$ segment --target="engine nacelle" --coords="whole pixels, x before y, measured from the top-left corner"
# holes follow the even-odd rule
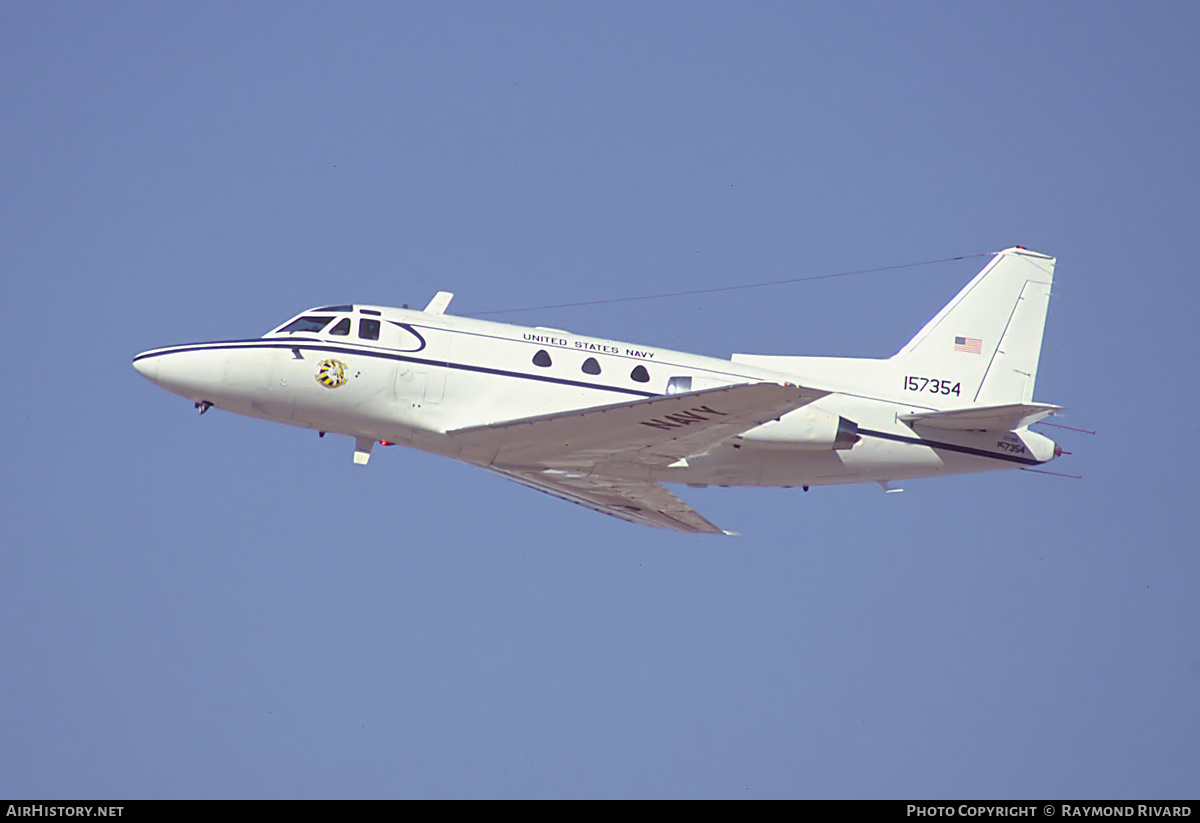
[[[772,421],[745,432],[736,439],[739,444],[752,447],[792,450],[842,450],[850,448],[861,439],[856,423],[836,414],[806,406],[784,415],[780,420]]]

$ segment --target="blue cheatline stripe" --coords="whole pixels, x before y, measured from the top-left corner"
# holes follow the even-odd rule
[[[901,435],[861,428],[857,429],[860,435],[874,437],[891,441],[951,451],[1025,465],[1041,465],[1041,461],[1035,459],[1000,453],[971,447],[931,440],[919,437]]]
[[[433,360],[413,357],[393,352],[292,340],[278,342],[257,340],[226,341],[214,343],[187,345],[151,351],[137,355],[132,362],[163,355],[195,351],[265,348],[270,349],[295,349],[342,354],[352,354],[427,366],[522,379],[568,386],[612,392],[643,398],[658,397],[658,393],[641,390],[535,374],[525,373],[449,361]]]
[[[145,352],[134,357],[133,362],[162,355],[194,351],[253,348],[284,349],[295,349],[344,354],[353,354],[421,365],[465,371],[617,393],[645,398],[662,396],[653,392],[594,383],[446,361],[438,361],[408,356],[393,352],[325,344],[303,340],[274,341],[259,339],[251,339],[179,346]],[[998,453],[971,447],[868,429],[859,427],[858,431],[860,435],[913,445],[945,450],[1029,466],[1041,465],[1041,461],[1030,458]]]

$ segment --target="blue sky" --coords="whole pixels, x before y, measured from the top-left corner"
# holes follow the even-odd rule
[[[1197,463],[1196,229],[1200,11],[1186,3],[6,3],[0,6],[0,251],[17,351],[0,414],[8,435],[0,525],[0,797],[1195,797],[1200,751]],[[710,539],[629,526],[446,460],[394,448],[355,468],[349,441],[219,413],[202,417],[129,367],[133,354],[158,345],[258,335],[309,305],[349,302],[423,305],[438,288],[457,292],[452,311],[470,313],[770,281],[985,253],[1019,243],[1059,258],[1036,398],[1069,407],[1061,421],[1099,434],[1058,433],[1073,480],[1017,472],[907,483],[899,496],[872,486],[798,490],[681,490],[698,511],[742,538]],[[504,319],[720,356],[735,352],[890,356],[983,265],[975,260],[689,298],[513,313]]]

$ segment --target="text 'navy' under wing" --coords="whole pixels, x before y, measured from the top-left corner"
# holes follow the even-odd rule
[[[510,467],[515,466],[570,467],[575,471],[623,474],[636,466],[661,467],[704,451],[714,445],[823,397],[828,392],[794,385],[763,382],[739,384],[586,409],[539,416],[452,431],[447,433],[462,445],[462,458],[486,466]],[[605,466],[613,466],[614,472],[605,472]],[[617,464],[625,468],[615,472]]]

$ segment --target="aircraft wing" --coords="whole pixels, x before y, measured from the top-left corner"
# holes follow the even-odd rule
[[[899,416],[901,420],[911,426],[922,426],[935,429],[965,431],[1011,431],[1030,424],[1060,410],[1061,406],[1029,403],[978,407],[937,412],[904,414]]]
[[[722,441],[825,396],[828,392],[791,385],[763,382],[736,385],[526,418],[447,432],[462,446],[460,458],[485,466],[557,468],[574,471],[602,472],[606,464],[614,467],[610,474],[638,476],[637,467],[662,467],[703,451]]]
[[[662,485],[648,480],[635,480],[584,474],[552,469],[513,469],[490,467],[493,471],[527,486],[578,505],[634,523],[692,533],[735,534],[721,529],[700,515],[692,508]]]
[[[449,432],[463,447],[459,456],[530,487],[614,517],[644,525],[696,533],[725,533],[652,478],[650,471],[672,465],[751,428],[776,419],[827,394],[820,390],[766,382],[743,384],[522,419]]]

